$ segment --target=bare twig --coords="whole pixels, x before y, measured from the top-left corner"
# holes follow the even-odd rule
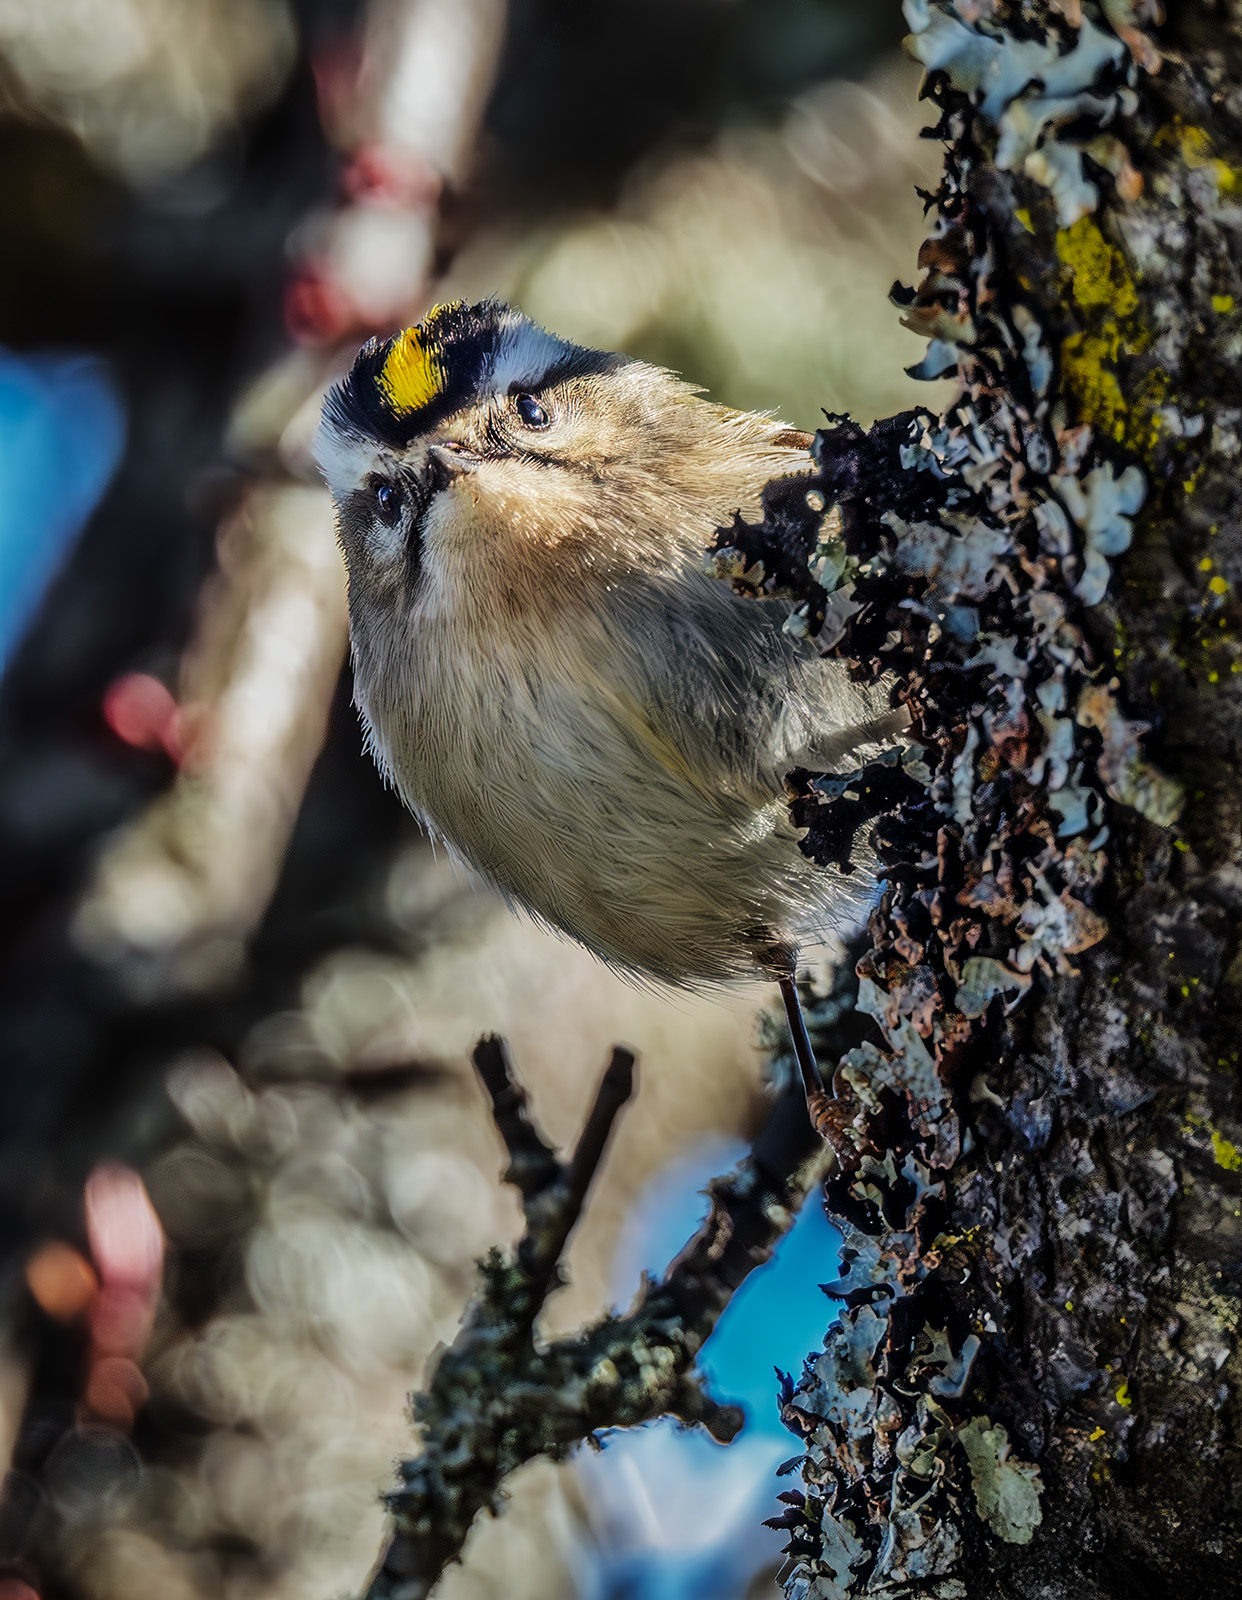
[[[517,1466],[540,1455],[557,1459],[601,1429],[635,1425],[667,1413],[703,1425],[724,1443],[742,1426],[742,1412],[707,1396],[692,1369],[697,1354],[740,1282],[771,1254],[821,1170],[824,1149],[808,1120],[800,1086],[784,1097],[747,1158],[731,1173],[712,1182],[710,1215],[658,1282],[647,1282],[627,1315],[607,1317],[576,1337],[539,1346],[533,1329],[548,1295],[562,1280],[559,1262],[618,1114],[632,1092],[634,1057],[616,1049],[572,1159],[562,1164],[537,1131],[500,1039],[481,1040],[473,1056],[511,1160],[506,1176],[522,1193],[527,1229],[513,1260],[494,1250],[481,1264],[481,1288],[454,1343],[441,1356],[426,1391],[413,1400],[423,1453],[400,1466],[401,1486],[386,1497],[394,1518],[394,1531],[369,1584],[366,1600],[425,1600],[448,1562],[458,1557],[477,1512],[497,1507],[502,1482]]]
[[[480,1040],[473,1053],[473,1063],[491,1102],[493,1118],[509,1154],[510,1164],[504,1176],[520,1193],[527,1202],[555,1183],[560,1174],[560,1163],[529,1117],[525,1090],[513,1074],[504,1042],[495,1035]]]

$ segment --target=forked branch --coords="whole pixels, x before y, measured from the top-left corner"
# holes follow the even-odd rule
[[[448,1562],[458,1557],[478,1511],[496,1508],[503,1480],[519,1465],[538,1456],[562,1459],[574,1445],[607,1428],[637,1425],[667,1413],[703,1426],[725,1443],[743,1423],[740,1409],[711,1400],[692,1371],[696,1355],[742,1280],[770,1256],[820,1172],[824,1155],[798,1087],[782,1099],[745,1161],[710,1185],[711,1212],[659,1282],[647,1281],[627,1315],[609,1316],[575,1337],[540,1345],[534,1328],[549,1294],[563,1281],[560,1259],[618,1115],[633,1091],[634,1056],[616,1048],[573,1156],[561,1162],[536,1128],[501,1039],[480,1040],[473,1057],[511,1160],[505,1177],[521,1192],[527,1228],[512,1259],[495,1250],[480,1264],[481,1286],[452,1345],[441,1354],[427,1388],[412,1404],[422,1443],[421,1455],[400,1464],[401,1485],[387,1496],[394,1529],[370,1582],[366,1600],[425,1600]]]

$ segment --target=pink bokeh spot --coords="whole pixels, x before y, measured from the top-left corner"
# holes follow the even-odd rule
[[[128,673],[113,682],[104,694],[102,709],[105,721],[115,734],[127,744],[145,750],[164,749],[174,761],[179,760],[180,744],[177,731],[178,704],[168,687],[147,673]]]
[[[165,1245],[163,1232],[141,1177],[129,1167],[109,1163],[94,1170],[85,1186],[85,1211],[88,1239],[100,1286],[87,1312],[91,1343],[85,1394],[85,1405],[98,1419],[126,1429],[146,1397],[146,1385],[137,1364],[151,1332],[162,1287]]]
[[[372,142],[361,147],[341,172],[341,188],[350,201],[429,210],[438,204],[444,181],[430,164],[414,152]]]
[[[85,1186],[86,1225],[92,1256],[103,1286],[127,1286],[157,1293],[163,1269],[164,1234],[141,1177],[129,1167],[110,1163],[94,1169]]]
[[[41,1600],[38,1592],[25,1582],[15,1577],[0,1578],[0,1600]]]
[[[128,1286],[103,1286],[90,1307],[88,1319],[93,1344],[99,1353],[111,1355],[127,1355],[140,1353],[153,1326],[155,1307],[154,1298],[141,1290]]]
[[[284,319],[291,337],[301,344],[327,344],[337,341],[358,324],[358,313],[347,294],[313,263],[302,263],[292,281],[286,285],[284,300]]]
[[[147,1399],[150,1390],[138,1365],[130,1359],[116,1356],[104,1356],[94,1362],[90,1370],[85,1396],[86,1406],[95,1418],[123,1429],[130,1428],[137,1412]]]

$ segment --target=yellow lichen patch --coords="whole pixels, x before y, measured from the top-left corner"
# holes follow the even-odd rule
[[[1183,492],[1188,496],[1193,494],[1197,489],[1206,470],[1206,463],[1202,461],[1182,484]]]
[[[1220,193],[1230,195],[1235,194],[1242,189],[1242,172],[1221,160],[1217,159],[1212,161],[1211,165],[1215,175]]]
[[[1212,1145],[1214,1158],[1218,1166],[1226,1170],[1233,1171],[1242,1169],[1242,1155],[1233,1143],[1223,1137],[1216,1129],[1212,1131]]]
[[[1187,165],[1193,168],[1201,168],[1211,161],[1211,143],[1208,135],[1204,129],[1185,123],[1179,116],[1174,121],[1169,133],[1176,138],[1181,147],[1183,158]],[[1167,142],[1167,138],[1157,135],[1157,143]]]
[[[1149,462],[1157,446],[1164,423],[1161,414],[1171,386],[1169,375],[1163,368],[1151,368],[1139,381],[1132,391],[1130,406],[1130,419],[1123,442]]]
[[[1213,154],[1210,137],[1204,129],[1187,124],[1177,117],[1171,129],[1157,134],[1155,143],[1168,143],[1171,137],[1177,139],[1185,165],[1192,170],[1211,170],[1221,194],[1233,194],[1242,189],[1242,172]]]
[[[1075,301],[1085,310],[1107,308],[1114,318],[1127,318],[1139,309],[1139,299],[1130,271],[1120,250],[1107,240],[1092,217],[1088,215],[1082,217],[1069,228],[1060,230],[1056,237],[1057,255],[1073,274],[1072,290]]]
[[[1106,237],[1093,218],[1087,215],[1056,235],[1057,254],[1069,272],[1072,297],[1088,326],[1062,343],[1062,368],[1065,391],[1080,418],[1149,461],[1160,439],[1160,409],[1168,396],[1169,375],[1156,368],[1133,380],[1128,403],[1115,370],[1120,358],[1140,354],[1150,343],[1150,334],[1143,323],[1137,286],[1122,251]]]
[[[1115,1391],[1115,1396],[1117,1403],[1123,1407],[1128,1408],[1132,1406],[1132,1400],[1129,1394],[1128,1385],[1128,1380],[1123,1379]]]
[[[1218,575],[1212,578],[1209,582],[1208,587],[1210,592],[1218,596],[1223,596],[1229,592],[1229,584],[1226,579]]]
[[[1109,363],[1113,352],[1106,341],[1087,332],[1069,336],[1062,345],[1062,365],[1064,384],[1078,416],[1121,442],[1127,431],[1127,406],[1117,378]]]
[[[1212,310],[1218,314],[1226,314],[1232,311],[1234,307],[1234,296],[1227,294],[1211,296]]]
[[[404,331],[396,339],[382,369],[379,380],[388,397],[392,409],[399,414],[417,411],[431,402],[443,388],[443,373],[435,351],[426,341],[424,326],[415,326]]]

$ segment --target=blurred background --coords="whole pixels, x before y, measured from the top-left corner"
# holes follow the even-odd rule
[[[547,1133],[571,1140],[614,1040],[638,1047],[643,1078],[571,1251],[572,1284],[554,1299],[548,1332],[562,1332],[635,1293],[641,1269],[661,1269],[696,1224],[703,1182],[732,1162],[763,1115],[774,1038],[763,989],[724,1000],[665,996],[630,985],[505,909],[431,852],[363,756],[348,674],[342,564],[307,450],[322,391],[368,334],[413,322],[434,300],[499,293],[565,336],[672,365],[725,401],[815,428],[821,407],[869,419],[939,395],[903,375],[924,351],[886,302],[891,281],[911,278],[938,151],[926,140],[894,0],[0,0],[0,1244],[0,1445],[11,1466],[0,1502],[0,1600],[324,1597],[357,1591],[382,1539],[379,1494],[411,1436],[404,1403],[437,1343],[451,1338],[482,1250],[515,1237],[518,1216],[467,1051],[484,1030],[506,1034]],[[774,1364],[795,1372],[833,1314],[816,1285],[837,1276],[835,1235],[812,1205],[772,1265],[745,1286],[702,1358],[719,1394],[745,1401],[751,1421],[730,1450],[660,1424],[560,1468],[532,1466],[441,1587],[446,1600],[770,1596],[782,1541],[759,1526],[775,1510],[776,1466],[796,1448],[776,1423]]]

